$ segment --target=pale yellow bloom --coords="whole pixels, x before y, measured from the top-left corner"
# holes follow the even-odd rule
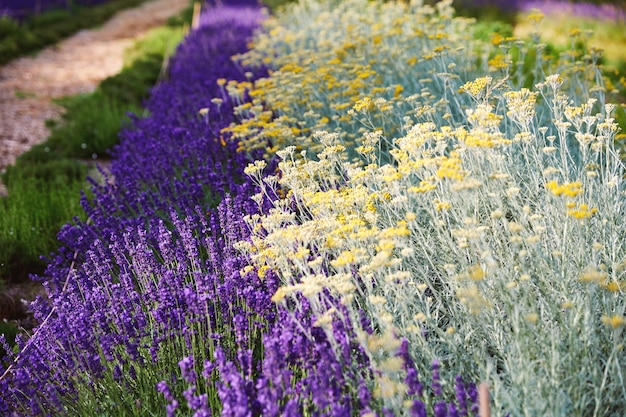
[[[601,319],[602,323],[615,329],[620,328],[618,327],[626,326],[626,317],[619,315],[614,315],[610,316],[604,315]]]

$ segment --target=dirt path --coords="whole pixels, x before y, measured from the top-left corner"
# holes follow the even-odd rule
[[[13,163],[18,156],[35,144],[43,142],[48,136],[49,132],[45,125],[45,120],[60,117],[63,108],[52,103],[52,99],[68,95],[90,92],[105,78],[119,73],[122,67],[124,52],[139,37],[149,29],[163,24],[167,18],[176,14],[190,4],[188,0],[152,0],[132,9],[123,10],[99,28],[81,31],[58,44],[45,49],[36,55],[17,59],[0,68],[0,172]]]

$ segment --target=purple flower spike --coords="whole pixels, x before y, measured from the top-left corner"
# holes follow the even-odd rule
[[[426,407],[424,403],[423,402],[419,400],[415,400],[412,405],[410,411],[410,413],[411,417],[427,417]]]
[[[173,401],[174,399],[171,393],[170,389],[168,385],[165,381],[162,381],[158,383],[156,387],[157,391],[164,395],[166,400],[169,402]]]
[[[455,379],[455,394],[459,407],[459,415],[464,416],[468,416],[467,399],[468,394],[466,390],[466,386],[461,376],[457,375]]]
[[[434,407],[434,417],[448,417],[448,408],[446,403],[442,401],[437,403],[436,403]]]
[[[432,385],[431,387],[433,392],[435,396],[441,396],[442,394],[442,386],[441,386],[439,370],[440,366],[439,362],[436,358],[432,363],[431,367],[432,373]]]
[[[403,339],[399,348],[398,355],[404,360],[403,368],[406,372],[405,382],[408,388],[407,395],[416,395],[419,397],[423,397],[423,386],[420,382],[418,372],[416,368],[413,360],[410,355],[409,350],[408,341],[405,339]]]
[[[194,367],[194,361],[193,356],[188,356],[177,362],[181,370],[183,379],[190,384],[195,384],[197,376]]]
[[[477,416],[479,412],[478,395],[477,386],[473,383],[469,383],[467,386],[467,390],[468,396],[471,402],[470,411],[472,415]]]
[[[167,417],[175,417],[175,412],[178,407],[178,402],[177,400],[173,400],[171,403],[166,406],[166,413]]]

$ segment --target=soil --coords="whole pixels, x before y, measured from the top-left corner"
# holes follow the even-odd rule
[[[64,109],[52,101],[65,96],[92,92],[103,79],[121,72],[124,61],[125,50],[150,29],[164,24],[168,18],[177,14],[189,5],[189,0],[151,0],[135,8],[121,11],[100,27],[81,31],[59,43],[43,50],[35,55],[19,58],[0,68],[0,172],[13,163],[19,155],[47,138],[50,133],[45,122],[49,119],[59,119]],[[43,294],[42,286],[34,281],[9,286],[0,292],[0,320],[15,320],[20,327],[27,327],[30,319],[28,304],[37,294]],[[6,195],[6,190],[0,182],[0,195]]]

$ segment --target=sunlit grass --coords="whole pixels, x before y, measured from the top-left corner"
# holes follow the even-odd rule
[[[623,23],[565,15],[551,15],[546,16],[540,23],[538,27],[543,40],[561,49],[566,49],[570,47],[572,42],[572,33],[579,31],[589,32],[588,46],[604,50],[604,56],[607,64],[615,66],[622,62],[626,61],[626,34]],[[526,19],[520,19],[515,26],[514,32],[515,36],[528,37],[535,29],[534,25]]]

